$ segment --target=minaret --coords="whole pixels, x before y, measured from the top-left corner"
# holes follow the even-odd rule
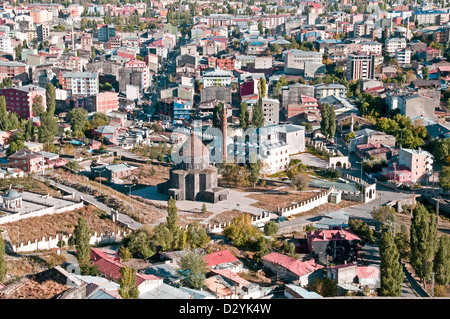
[[[227,111],[226,104],[223,104],[222,111],[222,141],[223,159],[223,163],[226,163],[227,159]]]
[[[72,49],[73,51],[74,49],[74,36],[73,25],[72,23],[71,34]]]
[[[353,132],[354,130],[354,116],[352,112],[351,117],[350,132]]]

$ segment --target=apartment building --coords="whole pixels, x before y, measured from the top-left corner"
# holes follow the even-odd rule
[[[411,50],[408,48],[404,48],[396,51],[395,56],[397,60],[400,64],[410,64],[411,62]]]
[[[63,89],[68,91],[69,95],[73,96],[80,95],[93,95],[98,94],[99,90],[99,78],[98,73],[92,72],[66,72],[59,75],[59,80],[62,85]]]
[[[376,55],[369,55],[354,53],[352,54],[348,54],[347,59],[348,59],[347,64],[347,80],[352,81],[356,81],[361,79],[363,80],[367,79],[371,79],[374,77],[375,67],[375,61]]]
[[[280,103],[278,99],[262,98],[261,100],[265,121],[270,123],[271,124],[278,124],[279,122]]]
[[[303,75],[305,71],[305,64],[311,63],[320,64],[322,63],[322,59],[323,54],[319,52],[309,51],[305,51],[293,49],[294,50],[289,50],[283,53],[284,60],[285,64],[284,65],[284,70],[285,74],[290,75]]]
[[[71,70],[74,72],[82,72],[85,66],[88,64],[89,60],[81,57],[62,55],[62,56],[58,58],[57,63],[58,68],[69,70]]]
[[[389,54],[391,56],[395,56],[395,54],[397,51],[398,50],[405,49],[407,45],[407,42],[405,38],[390,38],[385,41],[385,52]]]
[[[206,87],[215,86],[226,86],[230,85],[233,78],[233,74],[229,71],[217,69],[213,69],[213,70],[206,71],[203,75],[203,84],[206,89]]]
[[[43,169],[44,160],[44,156],[39,153],[33,151],[25,148],[19,150],[13,154],[8,157],[8,168],[18,168],[22,170],[26,173],[30,173],[37,172]]]
[[[0,52],[13,53],[14,51],[14,50],[11,44],[11,38],[8,36],[0,36]]]
[[[33,103],[33,99],[37,96],[41,96],[42,97],[44,109],[46,109],[46,100],[45,89],[37,86],[31,85],[27,85],[25,86],[0,89],[0,95],[5,96],[6,104],[7,111],[17,113],[18,116],[25,119],[29,119],[33,117],[32,107]]]
[[[320,100],[329,96],[335,96],[345,98],[347,97],[347,91],[345,86],[340,84],[337,84],[332,83],[328,84],[318,84],[314,86],[315,88],[315,99]]]
[[[141,90],[145,90],[149,87],[151,83],[151,79],[150,72],[148,67],[144,61],[136,60],[132,60],[130,61],[125,63],[125,68],[130,69],[137,71],[142,72],[142,77],[143,77],[142,81],[142,85]]]

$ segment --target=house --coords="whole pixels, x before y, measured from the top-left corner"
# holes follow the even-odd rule
[[[357,267],[356,272],[356,276],[360,285],[364,287],[379,288],[381,287],[381,274],[380,269],[378,265],[371,265],[367,266],[361,266]]]
[[[424,179],[426,179],[432,170],[433,159],[433,155],[428,152],[423,150],[420,147],[418,150],[401,148],[399,151],[398,160],[397,162],[393,162],[387,167],[383,167],[382,171],[382,175],[392,180],[395,180],[401,182],[418,182]]]
[[[40,154],[25,148],[19,150],[13,154],[9,156],[8,160],[8,164],[9,168],[17,168],[21,169],[24,173],[31,173],[40,171],[43,169],[44,157]]]
[[[130,176],[131,175],[133,170],[137,169],[137,167],[135,166],[130,166],[129,164],[125,163],[122,163],[118,164],[112,164],[96,166],[97,167],[91,167],[91,170],[94,175],[95,176],[99,176],[100,173],[102,178],[103,177],[104,177],[108,179],[108,181],[115,180],[120,180]]]
[[[331,262],[335,264],[342,264],[345,262],[351,262],[356,260],[360,238],[352,232],[347,230],[318,230],[307,234],[307,242],[309,251],[319,262],[326,263]]]
[[[118,127],[110,125],[105,125],[107,126],[101,126],[95,129],[93,129],[92,133],[94,137],[101,140],[105,139],[110,142],[111,142],[112,144],[115,139],[118,132]]]
[[[314,259],[306,261],[301,261],[279,253],[272,252],[262,258],[262,262],[263,266],[276,274],[280,278],[290,282],[301,286],[305,286],[312,282],[317,277],[321,277],[324,266],[315,263]]]
[[[341,210],[340,210],[330,213],[329,213],[323,216],[314,226],[317,229],[335,229],[348,227],[349,215],[349,213],[345,211]]]
[[[297,285],[291,284],[285,284],[284,291],[284,296],[289,299],[318,299],[323,298],[322,296],[314,292],[309,291]]]
[[[239,299],[257,299],[263,297],[271,291],[266,289],[261,289],[258,285],[250,282],[241,277],[233,271],[225,269],[212,270],[211,272],[216,279],[220,278],[222,282],[226,285],[233,287],[235,295],[236,293]]]
[[[224,269],[229,270],[235,273],[245,271],[243,262],[239,261],[232,253],[227,250],[224,250],[217,252],[206,255],[204,258],[207,264],[211,269],[216,270],[220,270]]]
[[[395,145],[395,137],[391,135],[386,134],[386,133],[370,129],[363,129],[355,132],[355,137],[350,140],[350,151],[355,152],[357,151],[357,145],[365,144],[382,145],[394,147]]]
[[[327,268],[327,272],[326,276],[331,279],[335,281],[338,285],[353,284],[356,282],[357,270],[358,267],[356,261],[351,263],[346,263],[337,265],[333,265]]]

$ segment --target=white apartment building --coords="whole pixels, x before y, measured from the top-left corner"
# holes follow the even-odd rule
[[[13,48],[11,44],[11,38],[8,36],[0,36],[0,51],[3,52],[9,53],[13,53]]]
[[[405,49],[406,47],[407,42],[405,38],[390,38],[385,41],[385,50],[390,56],[394,56],[397,50]]]
[[[366,42],[362,42],[360,43],[361,47],[361,49],[360,49],[362,53],[371,54],[373,54],[377,56],[381,56],[382,54],[382,44],[378,42],[374,41],[368,41]]]
[[[233,77],[232,73],[229,71],[218,69],[213,69],[215,70],[210,70],[205,72],[203,75],[203,84],[206,89],[206,87],[215,86],[227,86],[231,84],[231,81]]]
[[[262,105],[265,121],[270,123],[271,124],[278,124],[279,122],[280,103],[278,99],[262,98],[261,103],[262,101]]]
[[[315,95],[314,97],[318,100],[320,100],[329,96],[333,96],[345,98],[347,97],[347,91],[345,86],[340,84],[337,84],[331,83],[329,84],[321,84],[315,85]]]
[[[64,72],[61,77],[63,89],[67,90],[72,96],[77,95],[95,95],[99,93],[99,78],[98,73],[92,72]]]
[[[395,54],[397,61],[401,64],[410,64],[411,62],[411,49],[407,48],[405,48],[403,49],[397,50]]]

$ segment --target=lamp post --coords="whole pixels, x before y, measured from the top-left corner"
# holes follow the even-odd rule
[[[101,180],[102,176],[101,178],[101,173],[105,171],[107,169],[102,169],[104,170],[100,170],[96,172],[100,174],[100,197],[102,194],[101,187],[102,183],[101,185]]]

